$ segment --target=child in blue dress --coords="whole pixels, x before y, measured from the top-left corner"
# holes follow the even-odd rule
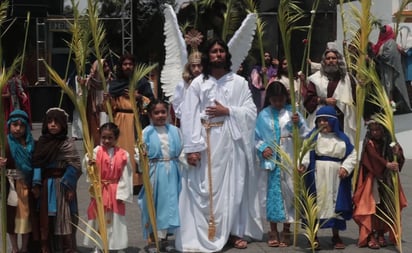
[[[179,165],[179,157],[183,149],[181,131],[176,127],[167,123],[168,115],[168,107],[166,103],[160,100],[153,100],[148,106],[147,111],[152,123],[143,130],[143,138],[144,142],[147,146],[147,154],[149,161],[150,179],[153,192],[153,196],[156,213],[157,235],[161,240],[161,244],[163,248],[170,247],[167,243],[167,236],[174,233],[174,230],[180,226],[179,213],[179,194],[181,186],[180,182]],[[149,251],[157,252],[154,245],[153,232],[150,223],[146,199],[147,190],[143,188],[138,197],[138,202],[142,212],[142,225],[144,238],[148,240],[149,244]],[[134,157],[138,160],[138,157]]]

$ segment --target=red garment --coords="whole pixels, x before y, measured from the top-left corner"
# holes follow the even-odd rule
[[[25,76],[18,76],[16,75],[9,79],[6,86],[4,86],[2,91],[5,120],[7,121],[11,112],[16,109],[14,103],[18,103],[19,108],[27,113],[29,119],[29,123],[31,127],[31,112],[30,101],[29,96],[27,91],[28,81]],[[17,101],[13,101],[14,98],[12,96],[14,93]],[[14,87],[12,90],[12,86]],[[7,133],[7,127],[6,130]]]
[[[353,197],[354,207],[353,218],[359,227],[359,234],[358,245],[363,246],[367,245],[368,236],[375,230],[382,229],[386,232],[390,231],[390,238],[392,242],[395,242],[393,233],[383,221],[379,221],[375,215],[377,212],[377,205],[373,196],[373,184],[377,183],[374,179],[383,180],[386,184],[390,184],[389,179],[386,175],[386,165],[388,162],[382,155],[382,145],[372,140],[368,140],[364,148],[360,162],[359,173],[355,191]],[[407,201],[405,195],[401,186],[399,186],[400,204],[401,209],[407,206]],[[402,150],[401,151],[402,155],[397,157],[400,169],[402,167],[405,161]]]
[[[375,55],[377,55],[381,46],[387,41],[391,39],[395,39],[395,34],[391,26],[387,25],[384,25],[385,29],[386,29],[384,33],[382,32],[379,33],[378,41],[377,42],[372,48]]]
[[[127,162],[127,154],[125,150],[118,147],[114,147],[114,153],[112,159],[109,155],[107,149],[100,145],[96,155],[96,167],[100,169],[101,173],[102,195],[104,208],[105,212],[113,212],[123,216],[125,215],[125,203],[122,201],[116,199],[118,183],[123,174],[123,170],[126,166]],[[97,213],[96,204],[96,200],[92,198],[87,211],[89,220],[96,219]]]

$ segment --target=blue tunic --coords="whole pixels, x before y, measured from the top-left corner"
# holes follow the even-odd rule
[[[292,131],[293,123],[291,119],[292,115],[291,106],[287,105],[284,109],[278,110],[270,106],[266,107],[259,113],[255,131],[256,135],[256,146],[260,162],[260,168],[269,170],[267,186],[267,198],[266,207],[267,219],[272,222],[294,222],[294,211],[293,200],[294,196],[293,185],[293,171],[289,164],[281,160],[281,157],[275,151],[273,157],[268,159],[263,158],[262,154],[265,149],[269,147],[272,151],[276,150],[275,146],[279,146],[282,149],[293,159],[293,148]],[[305,136],[308,131],[304,118],[300,115],[300,121],[298,124],[299,131],[301,136]],[[283,166],[277,165],[279,161]]]
[[[153,196],[156,213],[157,231],[166,230],[172,234],[176,228],[180,226],[178,205],[179,207],[179,194],[181,187],[179,169],[179,157],[182,151],[182,144],[179,129],[172,125],[167,125],[163,127],[157,127],[150,125],[144,129],[143,134],[144,141],[147,146],[147,152],[149,160],[150,172],[150,179],[153,189]],[[143,187],[138,197],[138,203],[142,212],[142,222],[144,239],[147,239],[152,230],[147,210],[146,196],[146,192]]]

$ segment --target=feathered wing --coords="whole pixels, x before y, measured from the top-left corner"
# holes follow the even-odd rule
[[[232,69],[235,73],[237,71],[241,64],[247,56],[250,49],[252,45],[253,39],[255,34],[257,17],[255,13],[251,13],[246,16],[239,28],[235,33],[228,43],[229,51],[232,56]]]
[[[184,6],[190,3],[191,2],[193,1],[191,0],[176,0],[175,7],[175,12],[178,13],[181,7],[184,8]]]
[[[168,4],[165,4],[164,14],[165,20],[164,28],[165,42],[165,63],[161,72],[160,80],[162,84],[161,87],[166,97],[170,97],[170,101],[172,100],[176,85],[182,80],[182,75],[184,67],[187,61],[187,51],[185,42],[181,31],[179,27],[177,18],[172,6]]]

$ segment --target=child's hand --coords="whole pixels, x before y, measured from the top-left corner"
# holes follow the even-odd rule
[[[339,178],[341,179],[345,178],[349,175],[345,168],[341,167],[340,168],[338,172]]]
[[[262,152],[262,156],[266,159],[268,159],[268,158],[272,157],[273,153],[272,149],[268,147]]]
[[[299,122],[299,114],[298,113],[294,113],[292,116],[292,121],[294,124],[298,124]]]
[[[396,162],[389,162],[386,164],[386,168],[390,170],[397,171],[399,170],[399,164]]]
[[[304,165],[301,165],[297,167],[299,168],[297,169],[299,173],[303,174],[304,172],[305,174],[306,168]]]
[[[89,160],[88,161],[88,166],[94,166],[96,164],[96,160],[95,159],[91,159]]]
[[[73,200],[75,195],[73,191],[71,191],[67,190],[65,194],[65,197],[67,201],[71,201]]]
[[[399,144],[397,143],[396,142],[395,146],[393,146],[392,150],[394,155],[398,155],[396,156],[400,155],[401,152],[400,151],[401,149]]]
[[[7,162],[7,158],[1,157],[0,158],[0,167],[5,167]]]
[[[201,157],[199,152],[194,152],[192,153],[188,153],[187,156],[187,161],[189,165],[193,166],[197,166],[198,161],[200,161]]]

